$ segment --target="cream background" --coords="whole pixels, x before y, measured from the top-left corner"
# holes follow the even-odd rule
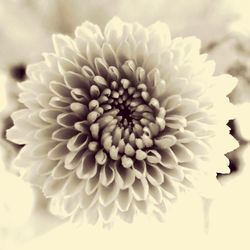
[[[194,195],[187,195],[178,202],[169,213],[169,219],[164,223],[160,223],[151,217],[139,216],[134,224],[126,224],[118,219],[112,229],[104,229],[99,225],[96,226],[84,225],[80,228],[76,228],[72,225],[68,224],[61,225],[50,232],[32,241],[20,249],[26,250],[37,249],[77,249],[119,249],[123,250],[128,249],[183,249],[184,247],[187,249],[210,249],[208,248],[204,248],[204,244],[208,239],[202,230],[203,226],[202,205],[198,197]]]

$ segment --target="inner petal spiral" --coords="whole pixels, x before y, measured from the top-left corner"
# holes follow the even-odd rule
[[[103,78],[99,79],[99,84],[101,79],[105,86],[100,86],[100,84],[91,85],[89,93],[92,98],[88,105],[90,111],[87,117],[90,123],[90,128],[92,136],[92,140],[89,144],[89,149],[95,151],[101,148],[105,148],[105,154],[108,154],[112,160],[118,160],[124,156],[129,157],[134,157],[138,160],[143,160],[147,155],[145,150],[151,148],[153,145],[154,138],[165,128],[164,115],[165,117],[165,109],[160,107],[158,100],[151,98],[145,83],[141,83],[133,84],[130,80],[123,78],[119,81],[111,81],[110,84]],[[130,160],[126,158],[126,161],[132,161],[130,158]],[[124,165],[128,165],[124,161]],[[95,141],[100,137],[100,140]]]

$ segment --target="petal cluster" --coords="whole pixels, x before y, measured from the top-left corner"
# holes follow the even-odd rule
[[[214,76],[214,63],[206,60],[206,55],[200,55],[200,41],[193,37],[171,39],[168,27],[162,23],[156,23],[146,28],[137,23],[126,23],[114,17],[106,26],[103,33],[97,25],[86,22],[76,29],[74,38],[57,34],[53,38],[55,53],[44,54],[44,61],[29,66],[27,70],[28,80],[20,83],[21,92],[18,100],[26,107],[11,114],[15,125],[7,131],[7,138],[13,142],[24,146],[20,151],[15,161],[16,165],[23,168],[24,178],[41,187],[45,196],[51,199],[51,209],[53,213],[79,221],[85,217],[89,223],[95,223],[100,216],[104,224],[112,222],[116,214],[130,223],[137,212],[154,213],[160,218],[165,214],[169,202],[177,196],[180,189],[194,186],[201,176],[215,177],[217,172],[228,173],[228,162],[224,154],[238,145],[229,134],[227,123],[232,117],[233,108],[226,96],[235,87],[235,79],[228,75]]]

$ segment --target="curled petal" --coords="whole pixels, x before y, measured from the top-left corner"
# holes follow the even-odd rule
[[[53,148],[48,152],[48,156],[49,158],[54,160],[61,159],[63,159],[61,158],[69,152],[69,151],[65,142],[60,142],[62,143],[59,143]]]
[[[64,190],[63,188],[63,193],[65,197],[69,197],[80,192],[84,189],[84,185],[85,185],[84,181],[78,178],[77,177],[74,173],[72,173],[65,183]]]
[[[70,140],[69,139],[76,135],[77,131],[76,131],[71,128],[61,128],[57,130],[55,130],[52,134],[52,139],[60,141]]]
[[[78,168],[76,170],[76,175],[81,179],[85,179],[92,178],[97,172],[97,163],[96,163],[94,154],[90,153],[83,155],[82,164],[78,166]]]
[[[84,191],[82,191],[81,194],[81,201],[80,206],[85,209],[91,209],[92,206],[93,208],[93,206],[97,201],[99,197],[99,195],[98,191],[96,191],[89,195]]]
[[[61,163],[60,161],[58,165],[57,163],[57,166],[53,168],[53,170],[51,174],[52,175],[54,179],[63,179],[67,177],[71,174],[71,171],[70,171],[64,167],[64,164],[61,160]]]
[[[52,81],[49,86],[51,91],[56,95],[60,97],[70,97],[70,92],[68,88],[63,84],[58,82]]]
[[[170,169],[163,169],[163,170],[166,174],[167,175],[172,178],[178,181],[182,181],[184,178],[184,173],[181,167],[182,166],[177,165],[176,166]]]
[[[54,197],[52,196],[57,195],[62,192],[63,188],[65,185],[65,181],[61,179],[57,180],[53,179],[52,177],[48,177],[45,183],[44,184],[43,189],[43,193],[44,193],[46,197]]]
[[[138,179],[136,178],[132,186],[133,194],[134,198],[137,200],[146,200],[148,195],[149,190],[149,186],[148,183],[145,178]]]
[[[119,193],[117,200],[118,207],[120,211],[127,211],[130,206],[130,205],[132,201],[133,196],[131,191],[128,187],[127,189],[121,190]]]
[[[64,76],[66,86],[71,89],[80,88],[88,88],[89,86],[89,79],[85,77],[78,73],[72,72],[66,72]]]
[[[78,134],[71,138],[69,140],[67,143],[67,147],[69,151],[73,152],[78,151],[84,148],[88,145],[89,140],[87,135],[82,133],[78,133]]]
[[[149,182],[153,185],[157,186],[161,184],[163,181],[164,180],[163,173],[160,169],[155,166],[151,165],[149,165],[147,169],[147,178]]]
[[[114,181],[115,175],[113,168],[108,165],[104,165],[101,169],[100,174],[100,182],[103,186],[107,186],[111,184]]]
[[[110,204],[115,200],[116,200],[119,192],[119,188],[115,181],[112,182],[112,183],[107,186],[100,185],[102,186],[99,187],[100,193],[100,203],[104,206],[106,206]]]
[[[163,149],[168,148],[172,146],[176,143],[176,139],[175,136],[171,135],[165,135],[156,139],[155,140],[155,145],[160,148]]]
[[[64,212],[66,212],[67,216],[71,215],[72,214],[79,208],[80,204],[79,194],[77,194],[77,195],[65,198],[64,200],[64,204],[63,209],[64,207]]]
[[[137,161],[137,159],[134,163],[133,168],[134,166],[135,176],[139,179],[143,177],[146,177],[147,167],[146,163],[144,162],[146,161]]]
[[[182,144],[176,144],[176,145],[172,147],[172,149],[176,156],[178,160],[178,162],[186,162],[192,160],[194,156],[192,152],[186,147]]]
[[[133,170],[129,168],[125,168],[119,165],[116,168],[116,176],[115,176],[117,184],[118,184],[121,189],[125,189],[129,187],[134,183],[135,179],[135,175]]]
[[[90,195],[96,191],[99,185],[99,177],[100,176],[97,175],[93,176],[93,177],[86,180],[86,182],[85,191],[87,195]]]
[[[161,203],[162,199],[163,199],[162,190],[160,186],[158,186],[150,185],[149,188],[149,192],[150,196],[154,199],[157,204]]]
[[[47,160],[40,162],[38,166],[37,167],[37,173],[40,175],[47,175],[51,174],[54,169],[60,165],[58,161],[52,160]]]
[[[101,206],[100,204],[100,212],[102,215],[105,222],[110,222],[111,220],[114,216],[116,212],[117,208],[115,204],[115,202],[111,203],[110,205],[106,206]]]
[[[73,113],[63,113],[59,115],[58,114],[57,121],[60,125],[61,125],[65,127],[72,127],[75,123],[79,121],[79,118]]]

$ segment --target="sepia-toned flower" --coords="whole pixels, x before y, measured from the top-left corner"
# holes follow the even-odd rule
[[[250,48],[249,41],[250,43],[250,38],[249,34],[245,34],[241,32],[231,32],[226,35],[223,39],[213,43],[213,47],[207,48],[210,58],[216,61],[217,67],[216,69],[218,73],[226,72],[238,78],[239,83],[232,93],[230,95],[230,100],[235,104],[239,104],[249,102],[250,90]],[[227,54],[228,60],[225,60],[224,55]]]
[[[230,162],[231,173],[238,173],[242,170],[241,157],[241,151],[249,141],[248,116],[248,111],[249,109],[248,104],[250,100],[250,48],[249,44],[250,40],[249,31],[240,30],[237,26],[226,34],[223,39],[215,41],[208,46],[205,50],[209,55],[209,59],[215,60],[216,64],[216,73],[220,74],[223,73],[228,73],[238,79],[238,83],[235,89],[229,94],[230,101],[237,106],[237,114],[236,119],[228,124],[231,128],[231,133],[237,140],[240,144],[239,148],[228,155]],[[239,22],[241,28],[244,28],[244,22]],[[227,56],[227,60],[225,60],[225,55]]]
[[[17,155],[18,151],[20,150],[21,146],[11,142],[6,139],[6,130],[13,126],[13,122],[10,116],[12,112],[22,108],[22,104],[18,102],[18,95],[19,91],[20,91],[16,85],[16,83],[8,74],[4,72],[0,72],[1,91],[0,98],[1,96],[0,115],[0,151],[1,159],[3,162],[3,167],[13,173],[18,174],[18,169],[12,164],[13,160]]]
[[[237,143],[229,133],[229,129],[226,125],[229,119],[233,118],[233,107],[227,97],[236,84],[236,80],[228,75],[213,76],[215,66],[213,61],[206,61],[206,54],[200,55],[200,41],[193,37],[171,39],[169,30],[166,24],[158,22],[146,28],[137,23],[126,23],[115,17],[106,26],[103,33],[97,25],[87,22],[76,28],[74,39],[64,35],[53,35],[55,53],[44,54],[45,61],[27,67],[27,80],[19,84],[21,91],[18,99],[24,107],[12,114],[14,126],[7,131],[7,138],[14,143],[23,145],[15,161],[16,166],[22,168],[24,178],[32,183],[41,187],[45,196],[51,199],[50,209],[54,214],[64,217],[70,217],[76,221],[86,218],[89,223],[95,223],[100,216],[104,224],[112,222],[114,217],[118,215],[127,222],[132,222],[136,212],[153,213],[159,218],[163,218],[169,204],[178,194],[179,190],[195,186],[204,177],[216,179],[216,173],[228,173],[228,159],[223,155],[237,147]]]

